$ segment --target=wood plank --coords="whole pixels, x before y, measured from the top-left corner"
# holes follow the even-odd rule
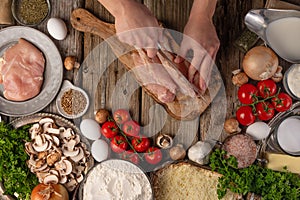
[[[120,108],[129,108],[131,114],[133,119],[139,121],[139,104],[140,88],[131,95],[130,93],[135,87],[136,82],[134,80],[127,72],[122,64],[116,59],[114,54],[108,46],[105,47],[102,45],[103,48],[100,49],[98,54],[95,58],[95,64],[99,63],[99,65],[90,66],[86,66],[86,70],[89,70],[89,72],[82,73],[82,87],[89,92],[94,101],[89,110],[87,114],[85,114],[84,118],[93,118],[94,111],[100,108],[105,108],[110,110],[114,107],[115,109]],[[114,23],[114,18],[99,2],[95,1],[87,0],[85,6],[86,10],[87,9],[97,17],[107,22]],[[103,40],[99,37],[95,35],[88,33],[84,33],[84,58],[86,58],[93,50],[96,51],[95,48],[99,48],[98,44],[102,44]],[[124,87],[118,88],[121,93],[116,96],[113,94],[116,84],[124,75],[124,82],[127,84],[121,85]],[[108,68],[100,78],[98,73],[100,68]],[[124,99],[130,99],[128,105],[124,105]],[[108,63],[107,64],[108,60],[115,60],[111,63]],[[122,95],[126,93],[126,91],[128,95]],[[89,73],[93,71],[96,73]]]
[[[167,115],[163,109],[159,108],[159,106],[151,97],[144,93],[142,93],[142,101],[141,120],[143,124],[148,124],[152,127],[150,133],[155,136],[159,135],[156,133],[166,133],[174,136],[176,143],[182,143],[187,148],[198,139],[198,127],[199,123],[198,119],[190,121],[183,121],[177,120]],[[163,23],[166,28],[182,32],[186,23],[188,19],[190,10],[193,2],[192,0],[185,1],[177,0],[159,0],[155,1],[149,0],[144,0],[143,2],[150,10],[159,21]],[[153,112],[149,112],[150,107],[154,108]]]

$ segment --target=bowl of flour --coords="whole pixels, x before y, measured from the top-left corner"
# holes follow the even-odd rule
[[[85,179],[82,183],[79,190],[79,200],[119,200],[123,199],[130,200],[152,200],[153,198],[152,188],[148,177],[140,168],[130,162],[124,160],[114,159],[109,159],[98,164],[93,167],[89,172]]]

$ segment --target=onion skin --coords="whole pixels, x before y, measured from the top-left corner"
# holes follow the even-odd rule
[[[257,46],[248,51],[244,57],[242,65],[244,71],[251,79],[256,80],[263,80],[271,78],[275,73],[277,69],[278,65],[278,58],[274,51],[267,47],[263,46]]]
[[[31,196],[31,200],[69,200],[69,196],[68,192],[64,186],[60,184],[54,184],[46,185],[41,183],[36,186],[35,187],[32,191]],[[41,193],[42,191],[46,191],[48,186],[53,188],[55,192],[51,192],[50,194],[50,198],[45,198]]]

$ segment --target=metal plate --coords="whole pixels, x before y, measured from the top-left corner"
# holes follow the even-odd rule
[[[4,52],[8,48],[12,45],[18,42],[19,38],[23,38],[37,47],[43,54],[46,62],[45,61],[44,81],[40,93],[35,97],[29,100],[20,102],[10,101],[3,97],[3,88],[0,83],[0,113],[10,116],[23,116],[32,114],[37,112],[41,110],[47,106],[54,99],[60,88],[62,82],[63,76],[63,65],[62,61],[61,56],[57,48],[53,42],[48,36],[41,32],[35,29],[28,27],[17,26],[13,26],[0,30],[0,57],[2,57]]]
[[[73,123],[66,119],[57,115],[49,113],[37,113],[35,114],[18,118],[14,120],[10,123],[14,128],[18,128],[23,126],[26,125],[36,123],[43,118],[48,117],[52,118],[58,126],[64,126],[62,127],[72,128],[75,133],[80,135],[80,141],[87,145],[87,149],[90,153],[91,147],[89,141],[82,135],[79,129]],[[3,189],[4,189],[0,181],[0,200],[11,200],[15,199],[15,198],[4,195],[3,194]],[[87,162],[89,167],[85,170],[85,174],[87,174],[90,169],[94,166],[94,160],[91,154]],[[76,196],[77,192],[77,188],[78,190],[80,183],[75,191],[74,190],[70,195]]]

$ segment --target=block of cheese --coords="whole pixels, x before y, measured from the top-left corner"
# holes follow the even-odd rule
[[[191,163],[181,162],[183,163],[172,164],[168,166],[161,169],[154,173],[153,178],[153,186],[154,198],[160,200],[169,200],[173,199],[184,200],[186,199],[191,200],[218,200],[217,189],[218,179],[221,175],[215,172],[190,164]],[[229,191],[228,191],[226,195],[222,200],[230,200],[237,199],[239,196]]]
[[[286,166],[288,171],[293,172],[291,173],[296,173],[300,174],[300,157],[291,156],[283,154],[273,153],[268,152],[265,154],[265,158],[269,161],[268,162],[266,166],[267,168],[278,171],[284,171],[283,167],[284,168]]]

